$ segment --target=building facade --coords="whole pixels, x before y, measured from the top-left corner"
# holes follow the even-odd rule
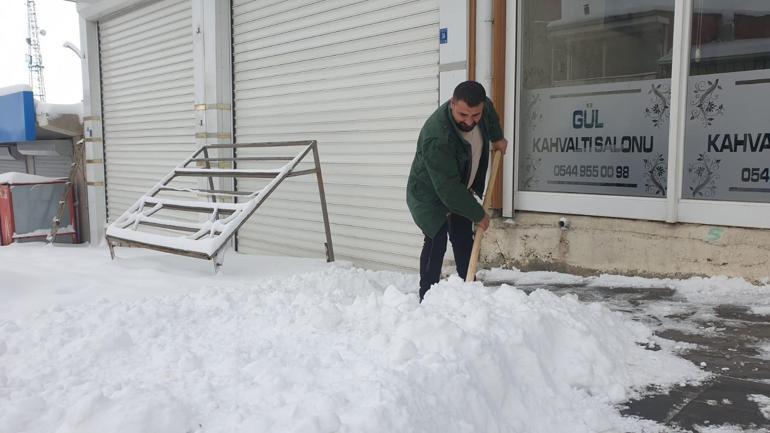
[[[162,176],[202,144],[316,139],[319,143],[336,256],[370,268],[416,269],[422,236],[412,222],[404,202],[406,180],[421,124],[460,81],[471,78],[484,83],[503,117],[504,128],[513,150],[506,155],[497,204],[501,212],[482,247],[486,263],[587,272],[639,272],[660,275],[725,274],[761,278],[770,255],[764,246],[770,239],[770,139],[762,103],[770,93],[770,5],[760,0],[583,0],[454,1],[446,0],[335,1],[171,0],[147,1],[82,0],[78,2],[84,53],[85,122],[92,236],[99,239],[105,227]],[[323,257],[323,231],[314,184],[297,180],[282,186],[238,234],[235,248],[242,252]],[[232,185],[224,178],[218,188],[248,190],[249,185]]]

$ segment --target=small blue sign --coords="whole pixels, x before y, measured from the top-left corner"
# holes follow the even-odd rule
[[[446,28],[440,28],[439,36],[440,38],[440,44],[446,44],[448,40],[448,29]]]

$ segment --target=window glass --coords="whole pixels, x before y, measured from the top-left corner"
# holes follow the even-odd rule
[[[670,61],[666,63],[672,47],[674,0],[521,0],[521,59],[518,70],[522,80],[519,155],[519,190],[661,197],[666,196],[666,184],[670,91]]]
[[[758,202],[770,202],[770,113],[767,108],[767,102],[770,98],[770,2],[765,0],[694,0],[691,45],[690,74],[688,79],[682,197],[686,199]]]

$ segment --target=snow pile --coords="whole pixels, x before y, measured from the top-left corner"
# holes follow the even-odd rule
[[[143,249],[116,248],[118,260],[111,262],[106,248],[91,248],[86,245],[56,244],[50,248],[37,243],[15,243],[0,248],[0,319],[21,322],[42,309],[61,308],[92,302],[101,298],[116,300],[135,300],[153,296],[179,295],[207,289],[212,284],[223,285],[235,289],[248,288],[256,277],[279,277],[325,269],[328,265],[324,260],[230,254],[226,255],[226,266],[222,273],[213,278],[211,262],[167,254],[154,253]]]
[[[574,275],[548,271],[523,272],[517,269],[506,269],[497,268],[489,270],[481,270],[477,272],[477,276],[484,281],[492,281],[505,282],[517,285],[579,285],[586,284],[592,279]]]
[[[61,182],[64,178],[54,178],[16,172],[7,172],[3,173],[0,173],[0,184],[11,184],[9,185],[18,184],[43,183],[50,183]]]
[[[741,278],[730,278],[722,276],[706,278],[696,277],[685,280],[671,282],[671,287],[675,289],[679,295],[685,297],[688,301],[715,304],[738,304],[749,305],[755,314],[770,314],[770,284],[754,285]]]
[[[651,352],[643,347],[654,340],[648,328],[598,304],[583,304],[573,296],[559,297],[543,289],[527,294],[507,285],[493,290],[451,278],[431,289],[422,305],[417,302],[415,275],[369,271],[328,264],[319,271],[258,279],[253,270],[261,258],[238,258],[236,268],[225,268],[232,275],[178,279],[174,270],[164,269],[165,256],[153,255],[157,268],[134,270],[136,290],[163,292],[165,286],[176,288],[167,295],[133,298],[107,298],[94,302],[49,308],[25,320],[0,320],[0,431],[77,433],[295,432],[639,432],[666,431],[662,426],[632,418],[622,418],[614,406],[649,384],[668,386],[705,377],[697,367],[663,350]],[[78,264],[83,248],[27,248],[16,248],[16,253],[49,255],[51,250],[65,251],[70,259],[59,258],[56,268],[70,264],[72,270],[49,280],[29,266],[27,273],[17,268],[10,281],[51,284],[50,291],[77,285],[108,293],[131,271],[132,259],[109,264],[106,258]],[[0,248],[0,260],[13,257]],[[8,295],[0,285],[0,302]]]
[[[498,269],[478,272],[481,279],[492,282],[509,282],[520,285],[585,285],[593,287],[616,287],[641,289],[654,288],[669,288],[674,290],[678,296],[690,302],[709,305],[728,304],[749,305],[754,314],[770,315],[770,284],[755,285],[741,278],[734,278],[719,276],[705,278],[701,277],[694,277],[683,280],[634,277],[604,274],[597,277],[581,277],[573,275],[554,272],[523,272],[517,269]]]

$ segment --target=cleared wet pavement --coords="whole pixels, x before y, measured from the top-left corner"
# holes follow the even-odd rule
[[[682,386],[666,391],[649,389],[647,397],[628,402],[621,412],[626,414],[657,421],[671,427],[673,431],[698,431],[698,427],[735,426],[734,431],[770,432],[770,413],[763,414],[754,396],[770,396],[770,360],[760,347],[770,345],[770,316],[753,314],[748,305],[703,304],[693,303],[677,296],[675,291],[669,288],[600,287],[577,285],[531,285],[511,284],[527,292],[542,288],[558,294],[576,294],[580,300],[588,302],[601,302],[613,310],[622,312],[650,326],[658,336],[681,343],[679,354],[714,375],[711,379],[696,386]],[[497,286],[507,281],[489,280],[484,281],[485,286]]]

